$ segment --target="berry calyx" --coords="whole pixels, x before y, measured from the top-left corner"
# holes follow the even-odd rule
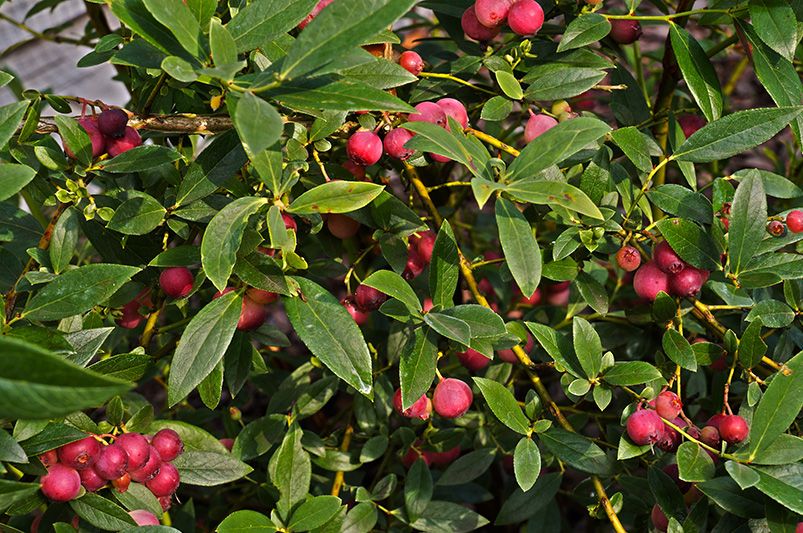
[[[422,395],[419,399],[406,409],[402,409],[402,403],[401,390],[399,387],[394,394],[392,401],[395,411],[401,415],[408,418],[414,418],[422,420],[427,420],[430,416],[432,409],[432,404],[430,400],[426,395]]]
[[[382,140],[373,131],[359,131],[351,135],[347,142],[346,149],[348,156],[354,163],[365,166],[369,166],[378,162],[382,155],[383,149]]]
[[[120,493],[126,492],[130,486],[131,480],[130,474],[126,473],[118,478],[112,480],[112,484],[116,491]]]
[[[640,267],[636,272],[633,279],[633,287],[637,295],[650,301],[654,301],[660,292],[669,293],[669,276],[665,273],[656,265],[654,261],[649,261]]]
[[[377,310],[387,299],[387,295],[370,286],[364,285],[360,285],[355,292],[355,302],[357,306],[361,311],[366,312]]]
[[[634,246],[625,245],[616,254],[617,263],[619,267],[628,272],[634,271],[641,265],[641,256],[638,250]]]
[[[123,136],[128,120],[128,115],[120,109],[108,109],[100,113],[97,123],[100,133],[107,137],[118,138]]]
[[[534,0],[519,0],[510,7],[507,18],[507,22],[511,29],[517,34],[523,36],[531,36],[537,33],[542,27],[544,20],[544,12],[540,5]]]
[[[655,400],[655,405],[656,413],[663,418],[673,420],[679,416],[683,405],[681,399],[673,392],[667,390],[658,395]]]
[[[79,494],[81,487],[81,479],[77,470],[61,464],[54,464],[48,471],[48,473],[40,478],[40,483],[42,492],[48,499],[58,502],[66,502],[75,499]]]
[[[360,223],[352,218],[342,214],[329,214],[326,221],[329,232],[335,237],[339,239],[348,239],[355,236],[358,232],[360,227]]]
[[[101,447],[100,451],[98,454],[93,468],[99,476],[107,480],[117,479],[125,473],[128,467],[128,456],[124,448],[117,444],[109,444],[111,445]]]
[[[194,279],[191,271],[185,267],[172,267],[162,271],[160,275],[159,281],[161,289],[169,296],[175,299],[183,298],[189,294],[192,290]]]
[[[133,128],[126,126],[122,137],[110,141],[107,146],[107,151],[110,157],[115,157],[121,154],[139,146],[142,145],[142,139],[139,133]]]
[[[737,444],[745,440],[749,433],[749,428],[744,418],[738,415],[726,415],[721,421],[719,425],[719,432],[722,439],[723,440],[730,444]]]
[[[183,452],[183,441],[177,432],[172,429],[166,428],[158,431],[153,437],[150,444],[158,451],[162,461],[171,461]]]
[[[151,448],[145,436],[138,433],[125,433],[118,436],[115,441],[115,445],[119,446],[126,452],[128,459],[128,471],[138,470],[144,467],[148,461],[151,453]]]
[[[179,486],[180,480],[179,472],[173,464],[167,462],[162,464],[157,474],[152,478],[145,482],[146,487],[157,497],[169,496],[173,494]]]
[[[466,352],[457,352],[457,357],[462,365],[469,370],[475,372],[481,370],[490,364],[490,359],[486,357],[481,353],[473,349],[469,348]]]
[[[404,128],[395,128],[386,133],[383,143],[385,152],[390,157],[401,160],[406,160],[414,154],[415,150],[407,148],[404,146],[414,136],[412,132]]]
[[[786,224],[790,231],[794,233],[799,233],[803,232],[803,211],[799,210],[793,210],[787,214],[786,219]]]
[[[444,112],[447,117],[450,117],[459,123],[464,130],[468,125],[468,115],[465,106],[457,99],[447,97],[439,100],[436,103]],[[448,120],[446,120],[446,129],[450,130]]]
[[[458,418],[467,412],[473,401],[473,394],[470,387],[464,382],[458,379],[452,378],[446,378],[439,382],[435,389],[432,399],[433,407],[436,413],[445,418]]]
[[[474,7],[474,11],[479,22],[483,25],[490,28],[501,25],[507,19],[510,8],[512,4],[512,0],[476,0]]]
[[[428,122],[445,128],[447,123],[445,111],[440,106],[432,102],[421,102],[415,106],[416,113],[410,113],[408,116],[408,121],[413,122]]]
[[[135,510],[127,512],[138,526],[151,526],[149,525],[159,526],[160,522],[158,518],[152,513],[146,510]]]
[[[552,117],[544,114],[536,114],[532,113],[525,126],[524,133],[524,139],[527,144],[558,124],[558,121]]]
[[[642,409],[633,413],[627,420],[626,427],[628,435],[633,442],[638,445],[649,445],[657,443],[664,436],[664,425],[660,417],[655,411],[648,409]]]
[[[409,50],[402,53],[399,58],[399,65],[406,70],[415,76],[417,76],[424,70],[424,61],[418,53]]]
[[[786,232],[786,227],[783,222],[777,220],[773,220],[768,223],[766,228],[767,232],[776,237],[782,237]]]
[[[610,19],[611,25],[610,37],[618,44],[631,44],[640,38],[643,32],[639,22],[634,20],[615,19],[611,20]]]
[[[466,36],[474,40],[481,42],[490,41],[500,33],[501,29],[499,26],[493,27],[488,27],[481,24],[476,15],[475,6],[473,5],[465,10],[461,18],[461,26]]]
[[[686,264],[671,247],[667,241],[662,241],[657,244],[653,252],[653,260],[658,267],[664,272],[668,274],[676,274],[680,272],[685,268]]]
[[[58,451],[59,462],[69,467],[79,470],[87,468],[93,465],[100,450],[100,444],[95,438],[90,436],[74,442],[63,445]]]

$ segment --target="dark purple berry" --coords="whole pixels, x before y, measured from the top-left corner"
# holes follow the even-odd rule
[[[108,109],[99,114],[98,120],[98,129],[105,137],[118,138],[123,136],[128,121],[128,117],[126,113],[119,109]]]

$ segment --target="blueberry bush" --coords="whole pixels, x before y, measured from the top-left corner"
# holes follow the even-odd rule
[[[12,22],[38,39],[90,47],[75,68],[110,64],[131,96],[125,107],[23,85],[11,70],[0,71],[0,87],[15,100],[0,108],[0,289],[3,299],[0,357],[0,531],[355,532],[572,531],[789,532],[803,528],[803,445],[799,417],[803,401],[803,300],[802,3],[779,0],[627,1],[605,0],[88,0],[78,39],[61,26],[35,31],[25,19]],[[60,0],[32,2],[31,15],[55,8]]]

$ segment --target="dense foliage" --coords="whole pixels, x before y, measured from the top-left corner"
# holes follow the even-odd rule
[[[803,283],[803,196],[801,47],[803,12],[800,2],[715,0],[696,10],[693,1],[556,2],[517,0],[86,0],[87,22],[82,38],[63,38],[60,26],[33,35],[67,45],[91,44],[76,68],[110,63],[131,94],[126,108],[22,86],[13,73],[0,71],[0,81],[19,101],[0,107],[0,287],[4,303],[0,356],[0,525],[2,531],[157,531],[531,531],[793,531],[803,519],[803,448],[798,417],[803,406]],[[30,13],[51,9],[59,0],[41,0]]]

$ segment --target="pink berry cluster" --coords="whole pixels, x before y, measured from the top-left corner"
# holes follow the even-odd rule
[[[427,420],[430,416],[433,410],[441,417],[450,419],[459,418],[467,412],[473,401],[473,394],[470,387],[464,381],[454,378],[446,378],[440,380],[436,386],[431,399],[423,395],[407,409],[402,409],[401,388],[397,389],[392,400],[395,411],[405,417],[414,419]]]
[[[461,25],[464,32],[469,38],[482,42],[491,40],[501,32],[503,26],[505,22],[514,33],[523,36],[531,36],[536,34],[542,27],[544,20],[544,12],[541,6],[534,0],[478,0],[466,10],[461,17]]]
[[[92,157],[96,158],[107,152],[111,158],[117,156],[142,144],[142,140],[138,132],[134,128],[127,126],[128,116],[125,112],[119,109],[106,109],[97,116],[83,117],[77,121],[89,136],[92,146]],[[69,148],[65,146],[65,151],[69,157],[76,158]]]
[[[652,260],[639,267],[633,279],[633,287],[638,296],[653,302],[660,291],[679,297],[690,297],[698,293],[708,279],[710,274],[707,270],[695,268],[682,260],[672,248],[667,241],[662,241],[654,247]],[[617,255],[618,264],[626,270],[630,271],[635,262],[638,267],[633,250],[622,250]]]
[[[125,433],[114,437],[110,435],[93,435],[46,452],[39,457],[48,472],[39,479],[42,493],[51,500],[62,503],[78,497],[82,486],[87,492],[95,492],[110,483],[119,492],[126,492],[131,482],[142,483],[158,498],[164,510],[168,509],[180,482],[179,472],[171,462],[183,452],[183,443],[178,433],[171,429],[162,429],[151,436],[138,433]],[[107,442],[104,437],[110,438],[113,442]]]

